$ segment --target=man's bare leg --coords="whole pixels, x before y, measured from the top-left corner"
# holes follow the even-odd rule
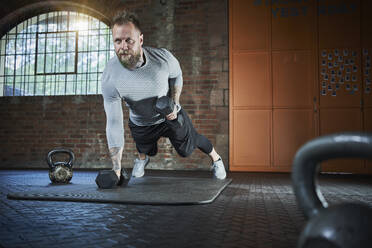
[[[215,150],[214,147],[211,152],[211,153],[208,154],[212,160],[214,162],[218,161],[221,157],[220,156]]]
[[[113,170],[114,170],[118,177],[119,178],[120,178],[121,166],[121,161],[122,157],[123,147],[113,147],[109,149],[109,151],[113,166]]]
[[[138,153],[138,155],[139,159],[144,160],[146,159],[146,154],[140,153]]]

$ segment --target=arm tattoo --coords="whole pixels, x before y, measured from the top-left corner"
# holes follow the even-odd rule
[[[123,147],[113,147],[109,149],[110,156],[113,164],[113,170],[120,170],[121,168],[121,162]]]
[[[172,96],[173,99],[176,104],[180,104],[179,102],[181,93],[182,91],[182,86],[173,86],[172,93],[173,93]]]

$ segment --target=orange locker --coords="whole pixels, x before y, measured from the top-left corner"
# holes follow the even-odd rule
[[[263,50],[268,48],[269,20],[270,22],[270,8],[266,5],[257,5],[253,4],[253,1],[241,0],[232,0],[234,1],[229,1],[230,5],[230,28],[232,37],[232,41],[231,43],[234,50]]]
[[[316,26],[316,1],[292,1],[290,4],[289,1],[277,1],[277,4],[273,4],[271,21],[272,25],[272,50],[308,50],[313,49],[316,43],[316,38],[315,34]]]
[[[365,108],[364,111],[364,130],[372,133],[372,108]],[[365,164],[366,168],[365,168],[368,173],[372,174],[372,162],[371,160],[367,160]]]
[[[337,0],[323,0],[318,2],[318,24],[319,46],[320,49],[338,47],[345,48],[356,47],[360,47],[361,35],[360,26],[360,1],[352,0],[347,0],[343,1]]]
[[[293,158],[297,150],[305,143],[309,140],[315,137],[314,120],[314,115],[312,110],[288,109],[278,109],[273,111],[273,142],[274,146],[273,150],[274,158],[274,167],[283,167],[290,171]]]
[[[362,123],[361,108],[343,108],[341,109],[320,109],[320,135],[325,135],[333,133],[345,132],[350,131],[363,131]],[[326,162],[322,163],[322,171],[333,172],[341,172],[362,173],[364,165],[362,160],[356,159],[336,159]]]
[[[282,52],[273,52],[272,56],[273,58],[273,95],[274,107],[280,107],[313,108],[314,71],[313,68],[314,60],[313,62],[311,51],[284,51]]]
[[[251,107],[272,107],[272,89],[269,74],[269,54],[261,52],[263,53],[234,53],[232,56],[232,61],[233,65],[232,72],[233,83],[232,88],[232,92],[233,106],[236,107],[240,106]]]
[[[270,155],[271,153],[271,110],[233,110],[232,117],[233,140],[232,149],[232,164],[234,165],[230,170],[259,171],[265,171],[270,169],[271,159]]]
[[[361,6],[362,14],[362,28],[361,33],[362,31],[362,47],[365,48],[372,48],[372,28],[371,30],[372,24],[372,17],[371,13],[372,7],[372,1],[370,0],[362,0]]]
[[[367,132],[372,132],[372,108],[365,108],[363,114],[364,112],[364,130]]]

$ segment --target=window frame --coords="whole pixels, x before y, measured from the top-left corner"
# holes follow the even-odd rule
[[[77,72],[78,52],[78,41],[79,34],[78,36],[78,31],[58,31],[54,32],[37,32],[36,35],[35,57],[35,66],[34,73],[35,71],[35,76],[42,75],[56,75],[63,74],[61,75],[70,74],[76,74]],[[38,49],[39,41],[39,35],[41,34],[45,34],[45,39],[48,39],[47,34],[60,34],[63,33],[75,33],[75,37],[74,60],[74,70],[70,72],[69,71],[59,72],[45,72],[46,64],[47,53],[46,51],[46,47],[45,45],[44,53],[39,53]],[[40,54],[44,55],[43,73],[38,73],[38,58]],[[52,54],[54,55],[57,53],[53,52]],[[65,53],[69,53],[67,52],[62,52]]]
[[[114,55],[114,47],[113,45],[110,24],[95,15],[89,14],[78,10],[62,9],[58,9],[36,14],[20,21],[4,34],[0,39],[0,97],[13,96],[43,96],[66,95],[97,95],[101,94],[101,77],[106,64]],[[67,47],[64,51],[58,51],[58,44],[51,54],[54,62],[56,57],[56,51],[66,54],[72,53],[71,60],[64,62],[62,57],[60,64],[67,67],[73,63],[73,71],[71,67],[66,70],[60,71],[55,69],[49,71],[44,62],[42,71],[38,67],[38,60],[40,55],[46,56],[47,52],[38,52],[38,46],[41,39],[48,39],[47,34],[60,34],[63,33],[73,33],[75,49],[71,53]],[[7,46],[12,38],[14,43],[13,51],[9,52]],[[85,29],[80,29],[78,22],[80,19],[86,22]],[[30,39],[33,43],[27,48],[22,47],[23,42],[27,43]],[[11,67],[7,66],[9,62],[6,60],[11,57]],[[23,41],[18,44],[17,38]],[[49,27],[48,22],[53,23]],[[57,39],[63,39],[63,37],[57,37]],[[45,34],[45,38],[40,36]],[[35,65],[27,66],[31,63]]]

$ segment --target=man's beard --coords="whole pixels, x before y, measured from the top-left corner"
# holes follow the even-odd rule
[[[121,56],[125,53],[123,52],[119,52],[119,54],[117,53],[119,60],[123,66],[129,69],[133,69],[137,67],[137,65],[141,58],[141,54],[139,50],[138,53],[135,53],[133,54],[128,51],[128,54],[130,54],[130,56],[123,57]]]

